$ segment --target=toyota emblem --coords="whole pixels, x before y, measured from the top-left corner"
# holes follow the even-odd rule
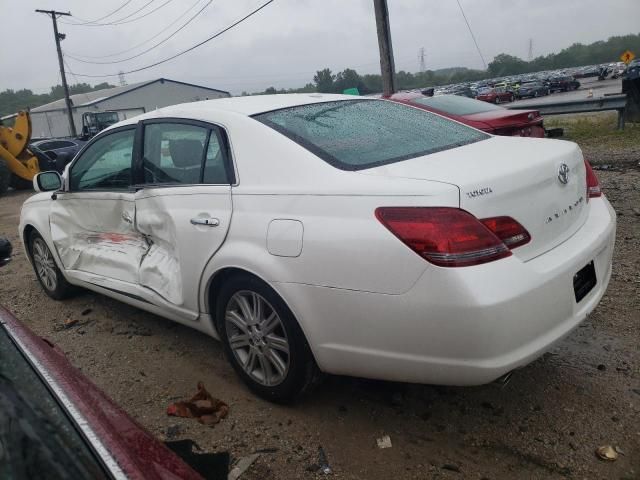
[[[569,172],[570,170],[567,164],[563,163],[562,163],[559,168],[558,173],[558,179],[561,183],[565,185],[568,183],[569,179]]]

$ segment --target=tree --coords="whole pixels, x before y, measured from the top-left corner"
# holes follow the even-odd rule
[[[488,66],[488,71],[491,76],[497,77],[508,75],[524,73],[528,71],[528,67],[527,62],[517,57],[503,53],[496,56]]]
[[[330,93],[334,91],[334,86],[335,76],[328,67],[324,69],[316,72],[316,74],[313,79],[315,85],[318,92],[325,93]]]

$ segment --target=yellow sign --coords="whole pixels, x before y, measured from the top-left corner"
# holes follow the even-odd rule
[[[629,64],[635,57],[635,54],[629,50],[626,50],[620,57],[620,58],[625,64]]]

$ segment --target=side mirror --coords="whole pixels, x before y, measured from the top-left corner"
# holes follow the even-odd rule
[[[60,190],[62,186],[62,181],[61,177],[59,173],[55,171],[48,171],[36,174],[33,179],[33,187],[36,192],[43,192]]]
[[[12,250],[12,246],[9,240],[3,237],[0,237],[0,267],[6,265],[11,259]]]

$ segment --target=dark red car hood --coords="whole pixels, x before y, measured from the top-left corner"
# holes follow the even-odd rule
[[[193,470],[176,455],[156,439],[126,413],[68,361],[62,352],[51,343],[36,335],[23,325],[5,309],[0,305],[0,323],[40,375],[47,383],[61,405],[69,413],[103,462],[118,472],[116,476],[134,479],[185,479],[202,480],[201,476]]]

